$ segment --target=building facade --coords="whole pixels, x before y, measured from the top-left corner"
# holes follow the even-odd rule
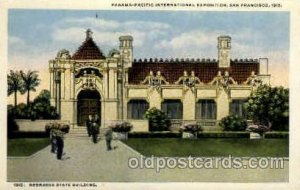
[[[119,37],[120,44],[118,49],[113,49],[105,56],[95,42],[92,36],[92,31],[87,29],[85,41],[72,56],[69,51],[64,49],[59,51],[55,59],[49,61],[51,104],[56,107],[61,119],[69,121],[75,129],[84,126],[88,116],[97,114],[101,120],[101,125],[105,127],[114,121],[125,120],[132,123],[135,131],[148,131],[148,122],[144,117],[146,110],[153,107],[163,110],[171,120],[173,129],[186,122],[196,122],[204,126],[204,130],[218,130],[217,122],[229,114],[245,115],[242,105],[253,90],[261,84],[269,84],[270,76],[268,72],[268,58],[250,59],[231,59],[230,55],[231,47],[231,36],[221,36],[217,38],[218,59],[180,59],[176,58],[166,59],[133,59],[133,36],[123,36]]]

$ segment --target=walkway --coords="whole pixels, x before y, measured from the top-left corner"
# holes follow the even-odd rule
[[[130,169],[128,166],[128,157],[138,157],[141,155],[121,142],[117,141],[113,141],[113,146],[117,147],[112,151],[106,151],[105,146],[105,140],[100,140],[98,144],[94,144],[87,138],[76,138],[72,137],[65,140],[66,159],[62,161],[56,159],[55,155],[50,152],[50,146],[46,147],[30,158],[7,158],[8,177],[8,181],[21,181],[25,182],[34,181],[58,181],[106,182],[163,182],[172,181],[177,182],[184,181],[207,182],[265,182],[288,181],[288,161],[285,161],[285,169],[225,169],[221,168],[217,169],[163,169],[159,174],[153,169]]]

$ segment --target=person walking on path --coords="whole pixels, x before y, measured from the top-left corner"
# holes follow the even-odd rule
[[[110,128],[106,131],[105,135],[106,143],[107,151],[113,150],[112,149],[111,145],[112,137],[112,129]]]
[[[92,135],[91,130],[93,122],[93,119],[91,114],[90,116],[89,114],[88,119],[86,123],[87,131],[89,137]]]
[[[57,150],[57,159],[60,160],[62,159],[63,152],[64,146],[64,132],[60,131],[58,131],[56,136]]]
[[[96,115],[95,113],[94,118],[95,122],[97,126],[98,134],[99,136],[100,134],[100,119],[97,113]]]
[[[57,133],[55,129],[51,129],[50,131],[50,135],[51,149],[51,153],[55,153],[57,150],[56,134]]]
[[[93,143],[97,143],[98,133],[99,135],[99,119],[97,115],[95,115],[95,117],[93,121],[91,130],[92,134],[92,139]]]

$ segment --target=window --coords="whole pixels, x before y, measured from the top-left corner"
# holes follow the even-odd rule
[[[149,106],[148,102],[145,100],[130,100],[128,103],[127,110],[128,108],[127,113],[128,119],[145,119],[145,114]]]
[[[216,108],[216,104],[214,100],[206,99],[208,100],[199,100],[196,105],[196,119],[216,119],[216,115],[217,111]]]
[[[246,118],[246,112],[244,108],[243,107],[244,103],[246,103],[246,100],[232,100],[232,102],[230,104],[230,114],[232,115],[236,115],[241,117]]]
[[[180,100],[165,100],[162,104],[162,111],[166,113],[167,117],[170,119],[182,119],[183,111],[182,112],[183,108],[182,103]]]

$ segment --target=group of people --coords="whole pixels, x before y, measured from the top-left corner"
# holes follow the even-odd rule
[[[55,153],[57,157],[58,160],[62,160],[64,145],[64,134],[66,134],[62,131],[57,129],[51,129],[50,133],[51,149],[51,153]],[[86,123],[87,131],[89,137],[92,137],[92,142],[96,144],[98,141],[98,136],[100,133],[100,120],[98,116],[99,115],[91,116],[93,115],[89,115]],[[108,151],[112,150],[111,144],[112,138],[112,129],[110,128],[106,131],[105,135],[106,145]]]
[[[60,131],[62,130],[52,129],[50,132],[51,149],[51,153],[56,153],[57,158],[58,160],[62,160],[64,145],[64,132]]]
[[[91,115],[88,116],[88,119],[86,123],[87,131],[89,137],[93,136],[92,137],[92,141],[93,143],[97,143],[98,137],[98,136],[100,133],[100,120],[97,114],[93,116]]]
[[[86,123],[87,132],[89,137],[93,136],[92,137],[92,141],[93,143],[97,143],[98,139],[98,135],[100,135],[100,120],[97,114],[93,116],[91,115],[88,116],[88,119]],[[110,127],[105,133],[106,146],[108,151],[112,150],[111,144],[112,138],[112,130]]]

